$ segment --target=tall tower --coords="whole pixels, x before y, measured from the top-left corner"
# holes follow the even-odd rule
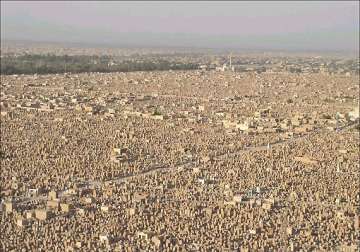
[[[230,53],[229,58],[229,64],[231,70],[232,68],[232,53]]]

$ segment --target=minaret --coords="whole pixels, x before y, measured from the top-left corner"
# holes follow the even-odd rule
[[[232,53],[230,53],[229,59],[230,69],[232,69]]]

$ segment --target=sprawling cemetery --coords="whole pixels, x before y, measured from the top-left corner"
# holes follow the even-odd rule
[[[200,70],[171,71],[60,74],[44,75],[1,75],[1,121],[0,178],[1,207],[0,214],[1,251],[304,251],[357,251],[360,239],[359,136],[359,75],[340,73],[247,72]]]

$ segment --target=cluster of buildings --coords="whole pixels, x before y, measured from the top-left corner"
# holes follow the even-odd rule
[[[212,70],[224,72],[226,71],[239,72],[268,73],[282,73],[305,74],[318,73],[324,75],[342,75],[344,76],[359,75],[360,66],[358,60],[354,58],[345,59],[341,57],[323,57],[311,55],[305,56],[290,55],[274,56],[259,55],[256,57],[247,55],[242,53],[232,56],[232,54],[228,57],[224,55],[218,55],[217,60],[213,61],[202,62],[203,64],[199,65],[199,68],[203,70]]]
[[[147,62],[160,63],[165,61],[177,64],[196,64],[201,71],[208,70],[222,72],[252,73],[285,74],[283,73],[302,74],[311,74],[351,76],[358,76],[360,72],[360,64],[358,58],[349,55],[332,53],[327,55],[320,55],[313,53],[297,53],[275,52],[271,53],[261,52],[225,52],[216,50],[204,49],[178,48],[105,48],[80,47],[69,44],[59,44],[11,41],[4,41],[1,50],[1,57],[17,57],[25,54],[32,55],[46,55],[50,54],[60,56],[66,55],[73,56],[93,56],[98,58],[93,60],[92,64],[106,63],[109,67],[126,62],[133,62],[142,63]]]

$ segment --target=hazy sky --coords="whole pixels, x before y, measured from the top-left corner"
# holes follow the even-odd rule
[[[1,38],[9,40],[16,39],[44,41],[79,42],[142,46],[180,46],[226,48],[269,49],[316,50],[334,50],[357,51],[359,40],[359,1],[283,2],[179,2],[102,2],[98,1],[88,2],[61,2],[1,1]]]

